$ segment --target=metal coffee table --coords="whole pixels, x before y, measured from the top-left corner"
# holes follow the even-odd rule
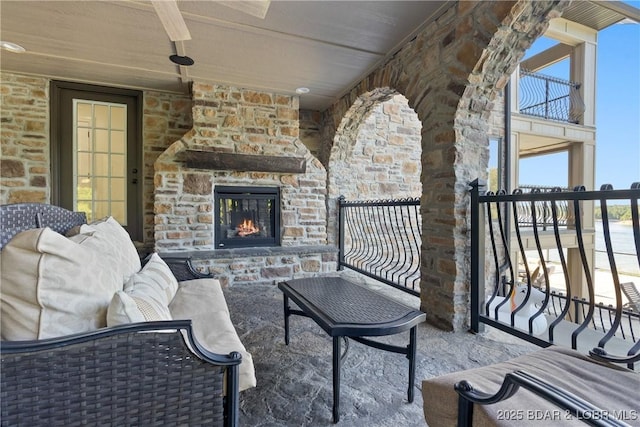
[[[289,345],[289,316],[293,314],[310,317],[329,335],[333,338],[333,423],[339,422],[340,373],[342,361],[348,349],[348,338],[375,348],[405,355],[409,360],[409,374],[408,401],[412,403],[414,396],[416,341],[416,326],[426,319],[425,313],[411,308],[361,285],[336,277],[319,277],[284,281],[277,285],[284,294],[285,343]],[[409,344],[405,347],[391,345],[368,339],[363,337],[392,335],[409,330]],[[345,354],[341,356],[341,340],[345,340]],[[289,304],[290,298],[300,309],[292,309]]]

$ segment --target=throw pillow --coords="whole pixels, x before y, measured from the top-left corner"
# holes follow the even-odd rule
[[[41,339],[88,331],[106,326],[107,309],[114,293],[122,288],[122,278],[111,263],[105,261],[105,254],[111,250],[107,240],[93,235],[79,235],[68,238],[48,228],[26,230],[18,234],[5,246],[0,254],[1,285],[0,296],[0,332],[3,340],[28,340]]]
[[[141,270],[135,274],[125,283],[124,288],[125,292],[132,294],[141,293],[154,296],[158,302],[168,306],[178,290],[178,282],[168,266],[157,253],[153,253],[149,260]]]
[[[160,303],[152,296],[141,293],[130,294],[123,291],[117,291],[114,295],[108,308],[107,317],[107,324],[109,327],[124,324],[148,321],[173,320],[167,306]]]
[[[76,227],[67,232],[67,236],[71,236],[81,234],[87,234],[96,235],[97,238],[104,239],[111,249],[103,254],[110,259],[108,262],[114,266],[122,277],[123,285],[132,275],[140,270],[141,266],[139,255],[127,231],[112,217],[108,217],[93,222]]]

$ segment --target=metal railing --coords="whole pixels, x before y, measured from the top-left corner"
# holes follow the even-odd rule
[[[594,347],[603,347],[607,344],[616,345],[616,339],[630,332],[622,330],[622,323],[629,310],[623,310],[623,301],[608,213],[609,206],[622,203],[630,208],[632,237],[638,264],[640,269],[640,222],[639,215],[640,183],[634,183],[629,190],[614,190],[608,184],[599,191],[586,191],[581,187],[572,191],[540,192],[524,193],[518,190],[512,194],[484,192],[484,184],[477,180],[471,184],[471,329],[478,332],[483,324],[490,325],[538,345],[563,344],[577,349],[577,339],[589,336],[595,340]],[[595,315],[600,308],[595,300],[595,282],[587,253],[594,243],[584,238],[594,234],[583,228],[585,204],[598,201],[602,212],[603,238],[607,254],[610,276],[607,280],[612,283],[615,305]],[[553,301],[540,232],[542,228],[535,205],[541,203],[550,207],[552,225],[546,236],[552,235],[566,289],[562,290],[567,300],[572,301],[577,297],[581,302],[581,313],[570,316],[570,304],[564,304],[554,320],[547,322],[545,315]],[[528,232],[526,249],[520,224],[517,220],[517,209],[520,204],[531,204],[531,227]],[[533,286],[533,275],[528,266],[527,255],[529,251],[537,251],[541,271],[544,277],[542,288],[538,289]],[[574,325],[567,342],[559,342],[558,335],[567,322]],[[566,215],[571,223],[561,232],[561,217],[558,207],[565,204],[568,208]],[[593,328],[594,322],[607,317],[611,319],[607,330]],[[638,353],[640,349],[638,334],[634,333],[629,353]],[[576,271],[584,278],[584,283],[571,283],[571,278],[577,277]],[[568,243],[574,253],[569,266]],[[520,259],[525,271],[521,275],[517,264]],[[586,289],[579,296],[574,289]]]
[[[552,214],[551,205],[550,201],[542,200],[533,204],[529,202],[517,202],[516,207],[517,216],[516,216],[519,226],[524,227],[532,227],[534,223],[534,209],[535,211],[535,217],[537,225],[543,230],[547,230],[556,221],[561,228],[566,228],[568,221],[569,207],[567,201],[560,200],[556,202],[557,217],[554,221]],[[513,192],[520,192],[525,194],[570,191],[565,187],[552,187],[528,185],[523,185]]]
[[[410,199],[371,201],[347,201],[341,196],[338,201],[339,223],[339,252],[338,269],[348,268],[419,297],[420,269],[421,219],[419,209],[420,199]]]
[[[594,308],[594,312],[589,327],[594,330],[605,334],[611,330],[615,330],[614,335],[624,340],[634,342],[640,338],[640,313],[635,311],[623,308],[621,320],[618,326],[615,323],[615,317],[616,307],[602,303],[597,303]],[[588,315],[590,308],[590,302],[584,298],[580,298],[574,297],[570,300],[572,307],[566,310],[569,300],[562,292],[552,291],[550,292],[551,301],[544,311],[557,319],[561,314],[566,312],[566,320],[577,324]]]
[[[579,92],[580,84],[570,81],[544,75],[521,69],[519,81],[519,113],[542,118],[570,123],[579,123],[585,109],[584,102]]]

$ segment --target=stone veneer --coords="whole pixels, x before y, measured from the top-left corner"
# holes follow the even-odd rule
[[[336,141],[333,145],[328,163],[328,234],[330,243],[337,243],[338,225],[337,200],[342,195],[348,200],[385,200],[407,198],[419,198],[422,192],[420,154],[421,156],[420,134],[421,124],[416,114],[409,106],[405,97],[399,94],[386,94],[383,101],[375,92],[361,96],[358,104],[345,114]]]
[[[1,81],[0,94],[2,98],[0,126],[0,200],[2,204],[28,202],[49,203],[51,186],[50,177],[49,121],[49,80],[45,78],[20,75],[2,72],[0,76]]]
[[[154,245],[155,222],[154,217],[154,177],[155,173],[154,164],[160,154],[193,127],[191,106],[192,106],[191,96],[149,91],[144,93],[143,118],[143,155],[144,185],[143,189],[144,233],[144,243],[147,248],[152,249]]]
[[[191,130],[159,156],[155,164],[155,248],[161,253],[179,255],[186,253],[194,258],[198,266],[216,273],[217,277],[230,284],[263,280],[268,282],[335,270],[335,249],[327,249],[326,218],[326,170],[299,139],[298,98],[225,86],[204,84],[195,82],[192,89],[193,95],[192,115],[194,124]],[[293,250],[273,248],[248,250],[216,249],[214,243],[213,191],[216,185],[255,186],[278,186],[281,194],[281,248],[298,248]],[[303,173],[267,172],[214,169],[195,169],[184,166],[180,159],[185,150],[215,151],[243,155],[260,155],[305,158],[307,170]]]

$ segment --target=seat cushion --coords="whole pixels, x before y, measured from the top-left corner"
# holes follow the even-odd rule
[[[222,354],[228,354],[233,351],[239,352],[242,356],[242,361],[239,370],[239,386],[241,391],[256,386],[255,370],[251,354],[247,352],[238,335],[231,321],[228,308],[219,281],[214,279],[197,279],[179,283],[179,288],[169,307],[173,319],[191,319],[195,337],[201,345],[211,352]]]
[[[106,326],[106,313],[113,294],[122,288],[122,277],[110,262],[103,255],[111,247],[102,232],[78,235],[68,238],[48,228],[28,230],[18,234],[4,247],[0,255],[1,273],[0,311],[2,340],[28,340],[48,338],[93,330]]]
[[[498,391],[507,373],[520,370],[536,376],[577,396],[612,414],[616,413],[628,417],[635,417],[636,426],[640,415],[640,400],[637,395],[640,388],[640,373],[610,364],[601,363],[573,350],[552,346],[505,362],[445,375],[423,381],[424,416],[429,427],[456,426],[458,398],[453,385],[462,380],[466,380],[477,390],[492,394]],[[474,427],[491,426],[513,426],[569,425],[584,426],[583,422],[566,416],[565,411],[527,390],[521,389],[508,400],[492,405],[474,405],[473,423]]]

